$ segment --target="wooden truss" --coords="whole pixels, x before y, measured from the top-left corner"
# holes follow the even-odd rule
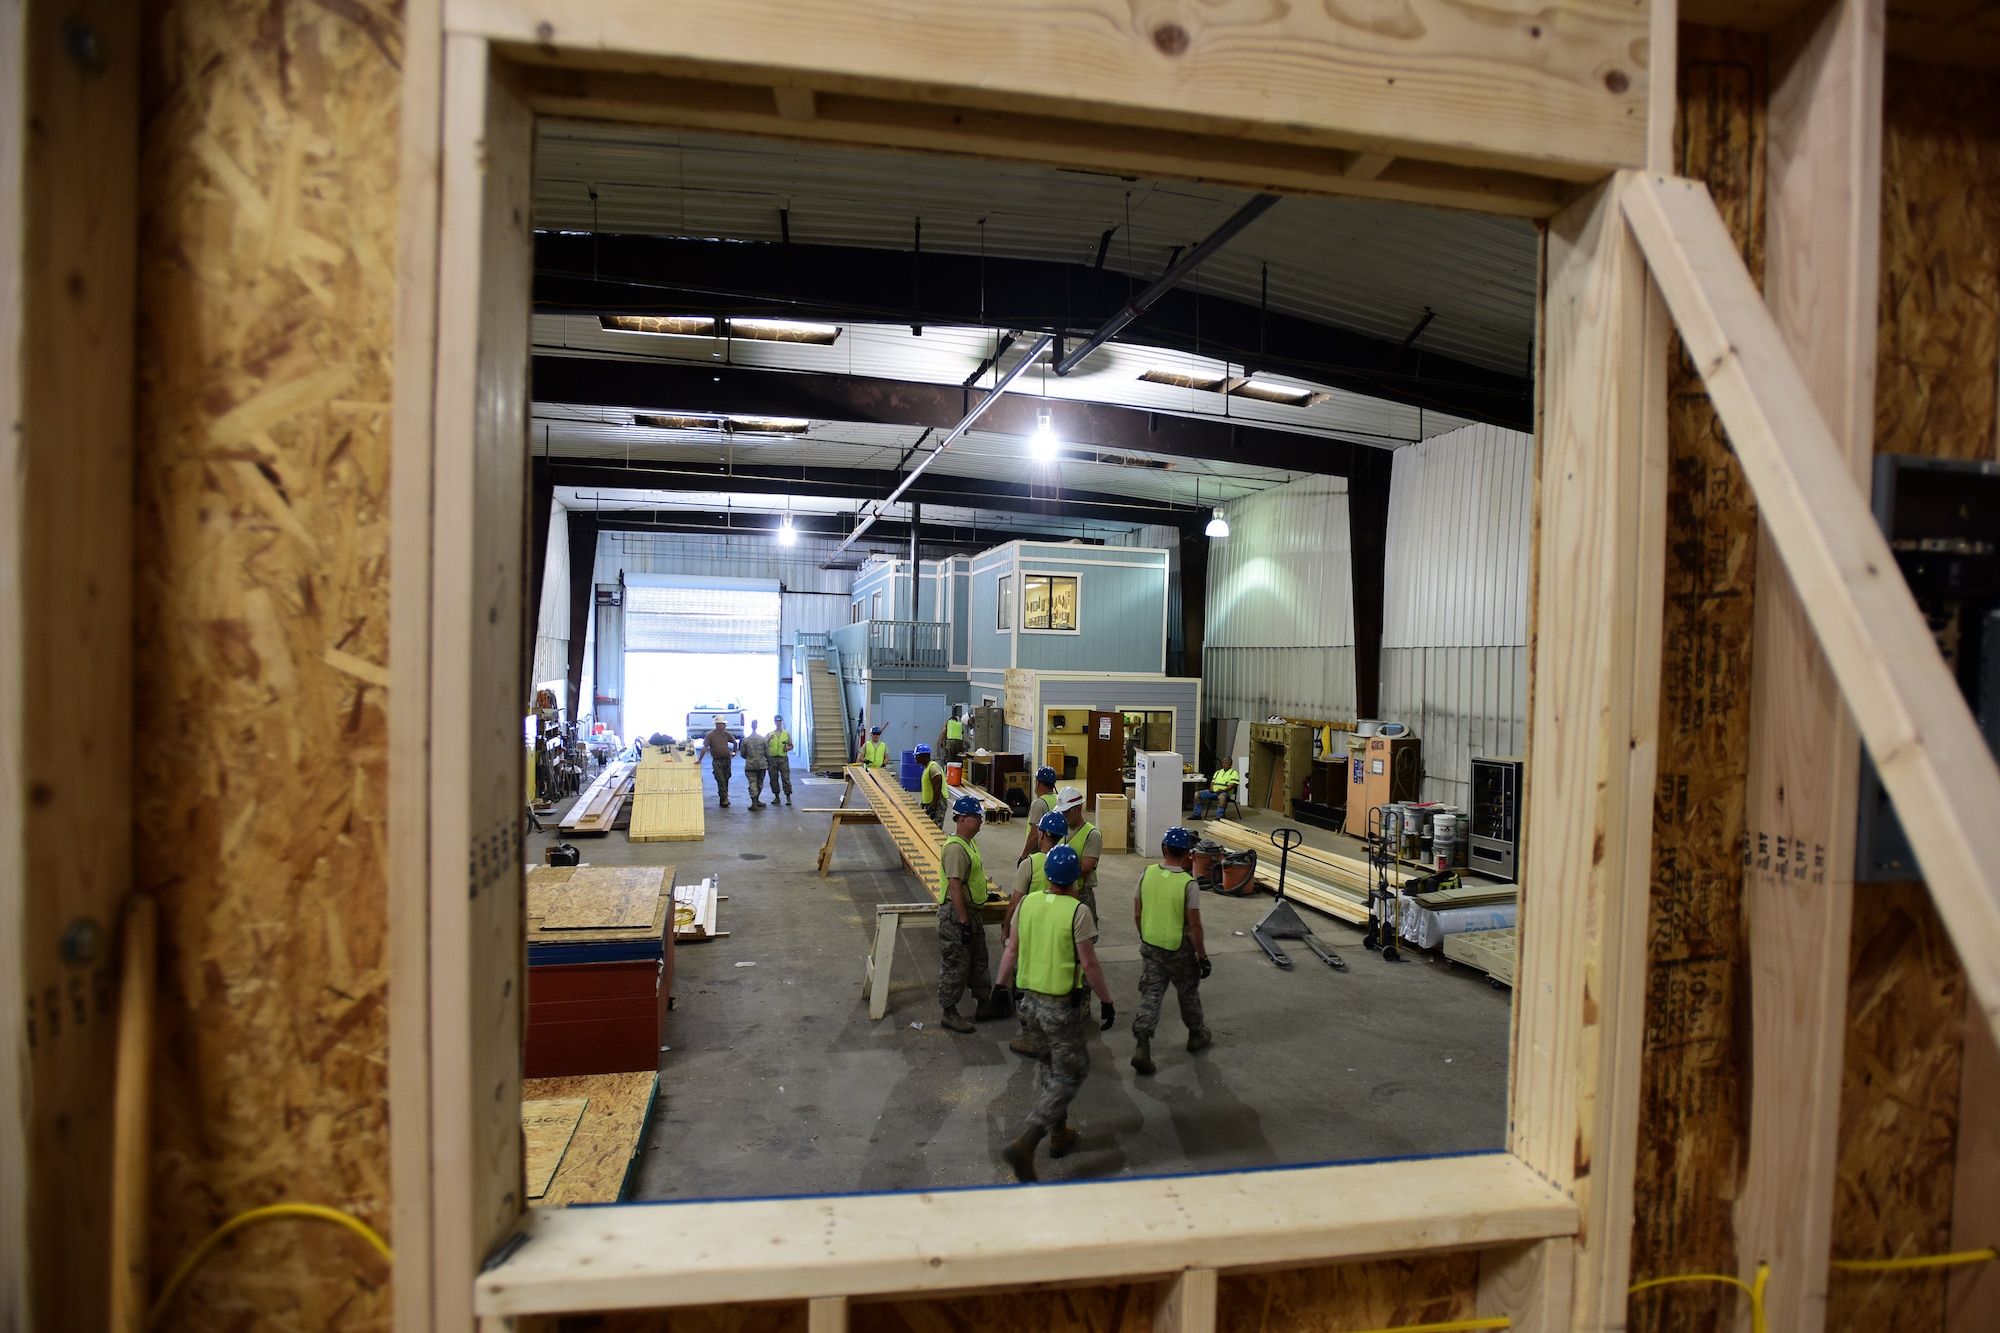
[[[1822,321],[1773,320],[1701,186],[1663,176],[1671,127],[1674,6],[1609,0],[1493,4],[1501,30],[1442,0],[1409,0],[1417,35],[1347,22],[1338,7],[1073,0],[1027,7],[973,0],[452,0],[410,7],[395,475],[392,1074],[399,1327],[453,1329],[539,1314],[784,1298],[808,1300],[814,1330],[842,1328],[849,1296],[1149,1277],[1171,1282],[1163,1327],[1213,1328],[1217,1271],[1466,1248],[1482,1250],[1481,1309],[1533,1330],[1623,1327],[1627,1287],[1660,658],[1669,310],[1726,422],[1811,635],[1839,688],[1785,716],[1839,729],[1842,698],[1906,819],[1987,1019],[2000,1027],[2000,780],[1862,501],[1846,442],[1869,416],[1849,393],[1856,340],[1825,352],[1810,331],[1872,322],[1873,251],[1849,230],[1798,225],[1784,244],[1847,302]],[[989,1198],[958,1194],[752,1201],[523,1213],[518,1115],[520,999],[517,739],[506,724],[524,695],[522,633],[532,126],[548,113],[1216,179],[1254,187],[1408,200],[1546,218],[1528,849],[1507,1152],[1480,1157],[1068,1186],[1062,1244],[992,1226]],[[1845,913],[1838,892],[1794,907],[1816,923],[1788,981],[1805,999],[1758,1034],[1758,1095],[1792,1077],[1807,1110],[1803,1148],[1766,1170],[1764,1214],[1820,1210],[1797,1271],[1823,1270],[1839,999],[1816,964],[1845,957]],[[1845,0],[1803,30],[1799,121],[1852,102],[1814,98],[1832,80],[1860,78],[1862,136],[1799,135],[1790,163],[1807,222],[1866,179],[1869,69],[1879,108],[1880,0]],[[1766,1054],[1794,1035],[1810,1058]]]

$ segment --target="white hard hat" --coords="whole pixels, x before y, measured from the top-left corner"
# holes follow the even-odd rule
[[[1053,807],[1055,811],[1065,813],[1071,809],[1081,807],[1085,801],[1084,794],[1073,786],[1064,786],[1058,790]]]

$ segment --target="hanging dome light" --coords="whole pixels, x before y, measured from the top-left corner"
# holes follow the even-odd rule
[[[792,517],[788,514],[783,517],[781,526],[777,533],[777,539],[780,545],[789,547],[797,543],[798,535],[793,523]]]
[[[1029,443],[1031,457],[1038,462],[1051,462],[1058,456],[1059,443],[1053,431],[1051,411],[1044,409],[1037,413],[1037,427]]]
[[[1217,509],[1213,513],[1205,528],[1205,535],[1211,538],[1224,538],[1230,535],[1230,526],[1222,510]]]

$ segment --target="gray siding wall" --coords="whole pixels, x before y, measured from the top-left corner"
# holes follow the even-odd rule
[[[1389,515],[1382,686],[1382,717],[1407,723],[1423,741],[1423,797],[1463,806],[1468,799],[1471,757],[1520,754],[1525,746],[1528,597],[1535,453],[1531,435],[1479,424],[1400,449],[1395,458]]]
[[[1203,661],[1204,709],[1206,716],[1261,719],[1272,714],[1329,719],[1353,718],[1355,706],[1352,571],[1347,489],[1345,478],[1311,477],[1232,503],[1226,510],[1232,533],[1210,544]]]

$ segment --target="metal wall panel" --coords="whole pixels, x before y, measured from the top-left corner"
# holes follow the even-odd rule
[[[1310,477],[1231,504],[1227,511],[1231,534],[1209,546],[1206,626],[1203,645],[1204,709],[1208,716],[1263,718],[1274,713],[1313,718],[1352,718],[1355,706],[1352,571],[1347,486],[1345,478]]]
[[[1384,719],[1407,723],[1423,741],[1423,797],[1464,807],[1469,797],[1470,760],[1477,755],[1518,755],[1525,747],[1528,597],[1532,555],[1534,444],[1531,436],[1495,427],[1473,426],[1397,452],[1389,513],[1381,708]]]

